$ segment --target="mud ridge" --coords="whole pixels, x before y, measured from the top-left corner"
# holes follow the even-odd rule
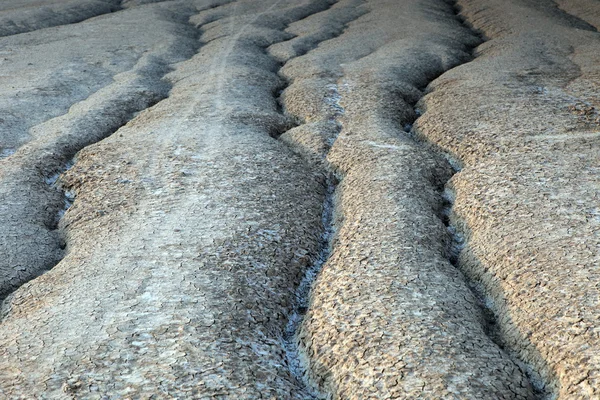
[[[292,375],[303,385],[306,392],[310,394],[312,399],[322,399],[329,398],[330,394],[321,392],[316,385],[311,383],[308,371],[308,363],[300,354],[298,333],[304,317],[308,309],[312,287],[318,275],[330,257],[332,251],[336,228],[334,223],[335,195],[339,180],[335,173],[331,169],[324,158],[320,164],[320,169],[324,170],[326,191],[323,204],[321,220],[322,226],[318,253],[306,270],[295,292],[295,302],[292,312],[289,316],[282,340],[282,345],[285,350],[288,366]],[[304,121],[299,121],[296,116],[288,114],[281,99],[281,94],[293,83],[281,74],[281,70],[289,61],[306,54],[318,47],[320,43],[339,37],[345,32],[349,24],[368,12],[364,11],[352,17],[344,23],[342,29],[331,31],[319,40],[314,41],[290,58],[283,62],[279,61],[278,75],[283,82],[276,93],[278,111],[293,122],[291,126],[277,132],[272,136],[276,139],[289,130],[303,125]],[[345,112],[339,102],[341,98],[335,84],[331,90],[332,94],[327,100],[334,112],[331,122],[336,123],[334,136],[328,145],[330,149],[335,139],[342,129],[342,124],[336,119]],[[326,13],[338,2],[330,2],[329,7],[320,12]],[[266,55],[277,58],[266,49]],[[302,37],[295,35],[289,41]],[[290,146],[293,151],[300,156],[302,155]],[[303,19],[316,15],[312,14]]]
[[[8,288],[0,287],[0,318],[1,323],[13,293],[26,283],[49,271],[62,261],[68,251],[68,243],[62,222],[64,215],[74,202],[76,197],[76,192],[62,182],[60,177],[75,165],[77,155],[80,151],[113,135],[122,127],[126,125],[140,113],[168,98],[174,83],[164,79],[167,74],[174,70],[172,66],[159,58],[154,57],[149,60],[157,70],[153,70],[146,65],[141,68],[136,79],[141,85],[146,86],[154,82],[159,89],[135,90],[136,98],[123,101],[115,101],[120,105],[114,108],[97,110],[102,117],[106,119],[106,123],[96,123],[101,127],[99,132],[94,132],[91,137],[80,140],[74,140],[75,145],[61,147],[59,155],[54,152],[52,161],[45,165],[39,167],[45,186],[51,191],[55,191],[60,193],[62,200],[53,207],[46,208],[46,212],[51,215],[46,224],[46,229],[58,237],[56,261],[51,265],[31,271],[28,278]],[[191,27],[194,31],[191,39],[196,42],[195,46],[185,59],[177,62],[185,61],[198,53],[203,44],[199,39],[202,33],[202,26],[195,26],[188,21],[191,16],[204,10],[197,10],[185,9],[187,18],[181,18],[178,22]],[[70,115],[70,111],[56,119]],[[89,97],[78,104],[83,103],[92,97],[95,93]],[[97,116],[93,115],[89,118],[93,119]],[[87,113],[93,114],[93,110]],[[11,156],[14,152],[6,155]]]
[[[71,188],[64,185],[61,180],[61,176],[73,167],[76,161],[76,153],[112,135],[134,118],[141,110],[131,110],[128,117],[125,122],[95,140],[77,148],[74,152],[62,155],[61,158],[69,160],[50,173],[46,175],[43,179],[49,190],[61,192],[62,202],[52,209],[45,209],[48,213],[54,215],[45,226],[49,231],[57,235],[59,240],[57,249],[58,257],[55,263],[44,268],[33,272],[29,278],[19,283],[19,285],[12,287],[10,291],[1,290],[0,295],[0,310],[6,309],[4,302],[10,300],[11,295],[23,285],[54,268],[66,255],[68,244],[64,230],[61,224],[64,215],[74,202],[77,194]],[[1,323],[5,312],[0,311],[0,324]],[[154,101],[146,108],[150,108],[159,101]]]
[[[426,151],[441,155],[447,162],[449,176],[440,189],[442,201],[439,217],[446,227],[448,235],[447,258],[452,265],[461,272],[465,282],[476,300],[483,318],[482,325],[485,333],[524,373],[533,389],[535,398],[542,400],[547,400],[554,397],[544,389],[550,387],[549,382],[541,382],[540,374],[531,366],[518,357],[518,352],[510,347],[502,336],[499,317],[494,310],[493,299],[486,293],[488,292],[482,283],[470,279],[464,270],[460,262],[460,254],[468,245],[468,235],[462,231],[453,213],[455,197],[451,179],[462,170],[462,165],[460,161],[433,142],[429,141],[427,137],[413,128],[414,123],[424,112],[418,108],[420,99],[412,105],[416,118],[405,125],[403,129],[407,136]],[[472,26],[461,14],[461,8],[454,2],[453,9],[458,21],[481,39],[481,43],[488,41],[486,37]],[[477,56],[477,46],[471,49],[471,58],[460,65],[473,61]],[[433,77],[425,87],[420,90],[426,94],[428,85],[438,77]]]
[[[99,16],[110,14],[121,11],[125,9],[120,1],[96,1],[86,4],[82,4],[79,6],[73,6],[70,10],[67,5],[65,9],[59,10],[50,9],[48,6],[44,7],[40,6],[38,10],[32,11],[39,13],[43,22],[38,26],[29,26],[25,20],[20,23],[11,20],[5,21],[2,16],[0,11],[0,19],[3,23],[0,29],[0,37],[6,37],[40,30],[48,28],[70,25],[80,23]],[[93,6],[99,7],[104,6],[97,12],[92,11]],[[83,15],[76,15],[70,20],[69,14],[80,13]]]

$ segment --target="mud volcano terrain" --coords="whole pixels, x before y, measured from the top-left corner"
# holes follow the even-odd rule
[[[0,8],[0,399],[600,399],[600,33],[600,3],[596,0],[180,0],[4,0]]]

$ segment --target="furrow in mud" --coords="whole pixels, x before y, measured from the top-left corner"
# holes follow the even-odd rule
[[[483,290],[498,321],[499,335],[507,351],[525,363],[539,396],[555,398],[594,398],[599,395],[600,361],[597,354],[598,340],[589,329],[597,320],[596,288],[589,283],[597,278],[598,253],[589,250],[598,246],[597,226],[594,209],[589,207],[596,199],[598,161],[596,139],[587,133],[599,130],[594,110],[597,106],[599,35],[587,25],[557,9],[554,2],[500,1],[481,2],[460,0],[461,14],[489,40],[477,48],[477,58],[465,65],[450,71],[434,81],[419,106],[425,113],[416,122],[415,130],[443,151],[456,157],[464,168],[450,182],[456,198],[449,220],[466,239],[466,245],[459,257],[459,264],[464,273]],[[557,2],[581,10],[595,8],[591,2]]]
[[[321,220],[322,224],[322,231],[320,239],[318,254],[307,267],[301,280],[295,292],[295,298],[293,306],[293,311],[289,314],[283,337],[283,346],[286,352],[287,363],[293,376],[300,382],[304,384],[308,393],[314,398],[327,398],[327,394],[320,393],[316,387],[308,381],[307,371],[308,367],[306,361],[301,358],[298,343],[298,331],[303,318],[309,307],[309,297],[312,286],[316,278],[328,259],[331,253],[332,241],[335,233],[334,228],[333,216],[335,185],[332,181],[333,178],[329,177],[327,184],[327,191],[325,195],[325,200],[323,204],[323,211]]]
[[[341,36],[321,43],[313,50],[286,63],[281,72],[291,83],[283,92],[281,98],[286,112],[305,122],[282,135],[282,140],[288,141],[310,159],[325,154],[328,166],[342,179],[336,190],[335,219],[336,238],[331,253],[314,285],[308,310],[299,330],[300,357],[307,363],[308,382],[318,392],[327,393],[333,398],[413,398],[417,396],[476,398],[535,398],[532,387],[522,370],[486,334],[486,316],[462,275],[450,262],[452,239],[442,220],[444,186],[454,172],[442,155],[419,144],[406,136],[401,127],[410,125],[417,116],[413,106],[422,96],[422,88],[445,71],[470,60],[470,50],[479,40],[460,25],[451,6],[445,3],[418,1],[394,8],[385,2],[367,1],[363,7],[370,11],[350,24]],[[332,118],[338,112],[329,100],[332,87],[339,96],[337,100],[344,112]],[[433,24],[426,16],[437,15]],[[387,29],[386,20],[395,28]]]
[[[451,154],[445,152],[433,143],[427,142],[427,138],[417,134],[412,130],[415,120],[405,126],[405,132],[425,152],[431,152],[443,156],[447,162],[447,171],[438,179],[446,179],[441,188],[440,218],[446,227],[449,236],[446,252],[447,261],[460,271],[480,310],[482,327],[486,335],[517,365],[529,380],[528,386],[533,390],[531,399],[547,399],[552,398],[551,393],[547,392],[547,382],[541,382],[539,372],[534,369],[533,365],[529,364],[519,357],[517,350],[505,341],[502,335],[502,321],[496,313],[489,292],[480,282],[473,280],[461,264],[461,253],[468,244],[468,239],[465,235],[463,230],[456,222],[453,213],[453,208],[456,196],[452,184],[452,177],[461,171],[461,163]],[[421,112],[417,109],[415,114],[420,116]]]
[[[288,24],[328,8],[328,1],[279,1],[270,3],[242,1],[192,17],[192,24],[207,21],[201,40],[204,44],[199,53],[179,65],[166,77],[173,85],[169,97],[141,113],[109,137],[78,152],[76,164],[61,177],[62,183],[76,193],[77,199],[61,221],[69,246],[66,256],[51,271],[20,287],[6,304],[7,314],[0,328],[2,345],[12,350],[2,355],[2,362],[16,367],[0,372],[0,389],[12,396],[42,393],[60,398],[61,393],[81,398],[99,393],[108,396],[220,397],[305,399],[308,395],[304,386],[291,375],[281,343],[294,301],[294,292],[312,258],[319,253],[322,206],[326,192],[324,175],[270,136],[289,125],[289,119],[280,113],[273,95],[279,86],[278,65],[263,49],[269,45],[292,37],[282,32]]]
[[[533,391],[533,398],[547,400],[556,398],[556,394],[552,392],[550,380],[546,380],[534,364],[520,355],[518,347],[506,340],[503,332],[506,328],[498,312],[489,289],[478,280],[474,280],[461,263],[461,253],[468,245],[468,236],[465,235],[464,230],[456,220],[453,209],[456,196],[450,178],[444,186],[444,200],[443,219],[450,236],[449,261],[464,274],[466,282],[479,306],[483,317],[483,327],[486,334],[498,347],[502,349],[523,372],[526,376]],[[459,173],[460,169],[454,169],[454,174]],[[451,154],[446,154],[447,158],[452,159]],[[458,162],[454,160],[452,164],[456,165]]]
[[[298,347],[298,332],[304,315],[308,309],[310,291],[316,278],[330,256],[334,234],[334,225],[333,216],[335,191],[337,184],[337,179],[331,169],[327,167],[325,157],[326,153],[341,130],[337,117],[343,113],[343,108],[339,103],[339,95],[335,85],[330,85],[331,93],[329,105],[331,109],[328,122],[332,124],[330,134],[320,154],[309,154],[306,147],[300,145],[290,138],[294,131],[302,131],[303,121],[299,121],[290,129],[278,133],[273,137],[281,139],[294,151],[307,160],[310,164],[322,169],[326,180],[326,192],[322,207],[321,230],[318,254],[314,255],[311,264],[307,267],[295,293],[295,299],[292,311],[289,315],[283,337],[283,346],[286,352],[288,366],[293,376],[306,387],[306,391],[314,398],[327,398],[332,393],[321,393],[314,384],[308,381],[307,362],[301,358]],[[274,44],[268,47],[267,52],[281,63],[278,73],[284,83],[278,91],[278,104],[283,114],[287,112],[280,96],[291,83],[281,74],[281,70],[289,60],[303,55],[315,48],[321,43],[341,35],[350,23],[368,11],[356,7],[360,2],[349,5],[341,4],[332,2],[328,9],[311,15],[288,26],[285,31],[294,34],[294,28],[310,21],[317,21],[317,28],[306,33],[299,30],[292,39]],[[290,115],[295,121],[299,115]]]
[[[441,180],[447,179],[440,188],[441,200],[440,217],[447,229],[449,237],[447,248],[447,260],[462,273],[465,281],[481,311],[483,329],[485,333],[525,374],[529,381],[529,385],[533,390],[533,398],[544,399],[554,398],[555,394],[550,391],[550,382],[544,381],[540,372],[534,365],[528,362],[519,355],[518,348],[513,347],[503,336],[503,331],[502,320],[497,313],[489,290],[479,281],[473,279],[471,274],[461,264],[461,253],[468,245],[468,237],[465,233],[465,227],[458,223],[453,208],[456,197],[451,179],[462,170],[462,163],[450,152],[446,151],[430,140],[417,129],[413,128],[424,111],[419,109],[419,105],[424,105],[422,96],[412,104],[413,109],[416,119],[405,123],[403,130],[424,152],[431,152],[435,156],[441,155],[446,161],[446,171],[437,178]],[[460,13],[460,9],[455,3],[454,11],[457,18],[468,28],[484,42],[485,36],[476,30],[472,26]],[[435,83],[437,76],[419,90],[427,94],[429,84]],[[477,48],[473,47],[471,58],[464,63],[467,64],[475,59]]]
[[[75,24],[0,38],[0,62],[10,81],[0,77],[0,254],[0,293],[12,293],[2,304],[0,331],[0,395],[9,398],[174,398],[389,399],[438,398],[485,399],[600,398],[597,283],[599,262],[598,155],[600,44],[596,4],[586,0],[458,0],[459,17],[452,2],[441,0],[254,0],[175,2],[132,0],[119,3],[126,10]]]
[[[28,281],[51,269],[64,257],[66,243],[60,220],[74,200],[74,193],[61,183],[59,176],[73,166],[75,154],[82,149],[111,135],[126,124],[140,112],[152,106],[168,96],[171,85],[161,78],[171,70],[170,63],[182,61],[181,57],[190,57],[199,49],[198,32],[187,27],[185,12],[191,15],[191,10],[178,9],[178,19],[183,19],[183,29],[173,29],[180,34],[177,45],[173,45],[160,52],[151,53],[140,58],[131,70],[116,75],[112,83],[92,94],[86,99],[72,105],[66,114],[49,120],[32,128],[34,139],[11,154],[2,167],[3,186],[1,194],[5,200],[1,215],[5,222],[3,229],[18,237],[30,237],[31,241],[21,241],[19,247],[7,240],[2,244],[3,252],[9,256],[0,264],[0,300],[4,300],[9,294]],[[10,223],[19,217],[23,220],[19,224]]]

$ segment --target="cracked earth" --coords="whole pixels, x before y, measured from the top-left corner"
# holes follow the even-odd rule
[[[600,3],[595,0],[121,0],[11,0],[0,5],[0,399],[600,399],[600,33]]]

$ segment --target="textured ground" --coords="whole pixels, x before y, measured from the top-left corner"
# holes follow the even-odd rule
[[[600,4],[595,0],[266,0],[76,0],[20,0],[0,3],[0,398],[13,399],[600,399],[600,33]]]

